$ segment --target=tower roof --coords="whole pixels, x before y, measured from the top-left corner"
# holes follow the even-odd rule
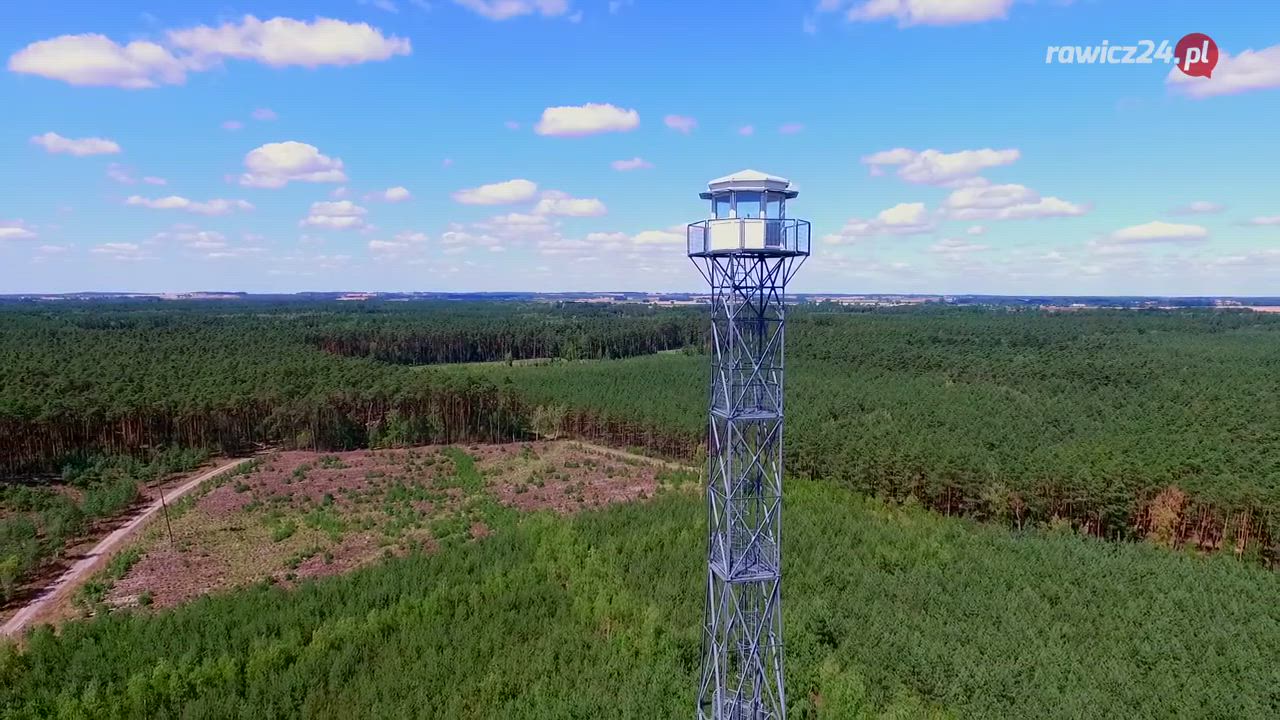
[[[799,193],[794,190],[789,190],[790,182],[785,178],[752,169],[746,169],[712,180],[708,184],[708,191],[699,195],[707,200],[715,194],[732,190],[754,190],[761,191],[765,190],[785,192],[788,197],[794,197]]]

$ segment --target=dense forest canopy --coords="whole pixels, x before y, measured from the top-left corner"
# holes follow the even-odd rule
[[[1104,537],[1137,537],[1277,557],[1280,495],[1280,318],[1241,311],[1097,311],[1062,313],[965,308],[854,311],[819,305],[794,308],[788,334],[788,466],[792,472],[831,479],[865,492],[1021,526],[1062,520]],[[574,304],[425,302],[424,303],[212,302],[113,305],[101,303],[35,304],[0,308],[0,467],[9,472],[58,467],[68,456],[91,451],[125,452],[172,445],[234,451],[262,443],[329,449],[427,442],[506,440],[538,434],[580,436],[696,459],[703,439],[708,359],[702,352],[706,309]],[[586,361],[539,365],[418,366],[422,364],[542,358]]]
[[[643,718],[687,716],[696,691],[703,576],[703,503],[695,493],[673,492],[654,500],[564,519],[545,514],[521,515],[482,541],[468,541],[287,590],[271,585],[208,597],[170,611],[114,613],[30,636],[24,653],[0,646],[0,718],[238,717]],[[789,716],[793,718],[1043,718],[1120,717],[1274,718],[1280,709],[1276,670],[1280,665],[1280,574],[1224,557],[1185,557],[1142,544],[1108,544],[1067,532],[1010,531],[865,499],[825,482],[796,480],[788,490],[785,626]]]

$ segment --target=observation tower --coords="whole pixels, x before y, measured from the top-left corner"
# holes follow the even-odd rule
[[[708,523],[706,603],[697,717],[701,720],[781,720],[785,719],[780,550],[783,462],[785,285],[810,253],[810,223],[786,217],[786,203],[798,195],[786,179],[749,169],[711,181],[700,197],[710,201],[711,218],[687,225],[687,251],[711,288],[712,346],[706,499]]]

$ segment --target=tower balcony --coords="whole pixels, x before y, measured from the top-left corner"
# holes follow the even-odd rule
[[[718,218],[692,223],[687,226],[687,248],[689,257],[705,257],[734,254],[746,254],[777,257],[794,256],[806,256],[810,254],[810,223],[804,220],[789,218]]]

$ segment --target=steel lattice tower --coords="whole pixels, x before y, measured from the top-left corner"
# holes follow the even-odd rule
[[[701,197],[712,202],[712,219],[688,225],[688,253],[710,285],[712,357],[707,466],[708,569],[698,715],[699,720],[783,720],[786,713],[782,640],[780,543],[783,470],[785,287],[810,251],[809,222],[785,217],[785,201],[798,195],[786,179],[748,170],[712,181]]]

